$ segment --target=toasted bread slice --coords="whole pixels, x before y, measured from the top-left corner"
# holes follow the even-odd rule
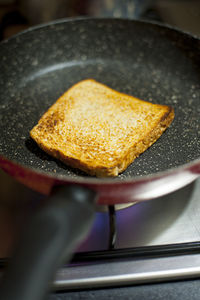
[[[88,79],[75,84],[56,101],[41,118],[36,126],[31,130],[30,135],[44,151],[72,167],[80,169],[91,175],[95,175],[98,177],[116,176],[127,168],[134,160],[138,156],[154,143],[171,123],[174,117],[174,111],[170,106],[153,104],[116,91],[92,79]]]

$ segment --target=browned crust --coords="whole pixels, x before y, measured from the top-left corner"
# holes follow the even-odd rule
[[[124,171],[139,155],[149,148],[152,144],[156,142],[162,134],[169,126],[172,122],[174,118],[174,111],[171,107],[167,107],[167,111],[166,112],[160,119],[156,126],[150,131],[148,135],[146,135],[144,139],[141,140],[128,151],[126,156],[124,160],[118,167],[118,172],[120,173]]]
[[[135,159],[155,142],[170,125],[174,118],[174,112],[173,108],[164,105],[160,105],[163,110],[163,114],[154,127],[140,140],[136,144],[132,145],[127,149],[126,153],[111,165],[107,164],[97,164],[94,162],[89,163],[88,161],[86,162],[80,159],[65,155],[62,151],[45,145],[38,133],[38,129],[47,132],[53,133],[55,126],[58,122],[62,122],[63,116],[54,112],[49,117],[48,110],[44,115],[46,120],[43,124],[42,117],[40,122],[32,129],[30,133],[31,137],[35,140],[40,148],[50,155],[60,160],[64,163],[74,168],[80,169],[89,174],[93,176],[101,177],[105,177],[116,176],[120,173],[124,171]],[[120,95],[126,95],[121,93],[114,91]],[[140,100],[141,104],[146,101]],[[77,84],[72,87],[78,86]],[[60,99],[56,100],[60,102]]]

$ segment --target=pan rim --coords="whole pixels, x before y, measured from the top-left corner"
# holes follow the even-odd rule
[[[72,177],[54,173],[49,171],[44,171],[34,167],[30,167],[24,164],[17,162],[17,160],[11,160],[2,154],[0,154],[0,158],[8,161],[22,168],[33,172],[37,175],[41,175],[53,179],[63,180],[68,182],[90,184],[103,184],[107,185],[114,184],[129,184],[133,183],[146,181],[153,180],[157,178],[169,176],[173,174],[179,173],[183,171],[187,171],[191,169],[196,166],[200,166],[200,157],[188,163],[175,167],[163,171],[159,171],[155,173],[151,173],[147,175],[133,176],[135,177],[117,179],[117,177],[111,178],[84,177],[79,176],[77,177]],[[157,26],[164,29],[168,29],[179,33],[193,39],[200,41],[200,37],[196,36],[196,35],[189,32],[183,30],[174,26],[156,21],[140,19],[128,18],[104,17],[96,17],[81,16],[77,17],[63,18],[44,23],[29,27],[29,28],[24,30],[13,36],[0,42],[0,46],[8,43],[13,40],[30,32],[38,30],[59,24],[64,24],[70,22],[100,21],[102,20],[107,22],[111,21],[118,22],[116,21],[145,24],[149,24]],[[197,174],[197,178],[200,175],[198,170]]]
[[[85,176],[72,177],[59,174],[48,171],[41,170],[37,168],[33,167],[32,168],[24,164],[21,164],[15,160],[11,160],[0,154],[0,160],[3,160],[18,166],[20,168],[32,172],[36,175],[46,177],[50,179],[68,182],[69,183],[83,184],[94,185],[122,185],[126,184],[139,183],[156,180],[156,179],[168,177],[181,173],[185,171],[192,171],[188,173],[190,173],[198,178],[200,176],[200,158],[196,159],[191,162],[175,167],[168,169],[164,171],[158,171],[158,172],[140,176],[136,176],[128,178],[123,178],[119,179],[116,177],[108,177],[104,178],[92,177],[83,177]],[[191,170],[196,167],[199,167],[197,172]]]
[[[107,21],[107,22],[111,21],[120,22],[118,21],[134,23],[149,24],[157,26],[161,28],[168,29],[179,33],[200,41],[200,37],[188,31],[179,28],[173,25],[173,26],[167,23],[162,23],[158,21],[152,20],[141,19],[129,18],[111,17],[101,16],[96,17],[84,16],[79,16],[77,17],[71,17],[56,19],[52,21],[47,22],[35,25],[32,26],[26,29],[21,31],[18,33],[0,42],[0,46],[7,43],[12,40],[20,36],[30,32],[51,26],[59,24],[70,23],[70,22],[91,21]]]

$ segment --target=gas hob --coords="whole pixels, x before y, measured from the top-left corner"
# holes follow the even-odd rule
[[[97,212],[93,226],[87,238],[78,247],[71,263],[59,269],[52,285],[56,290],[85,288],[135,284],[139,283],[178,279],[179,278],[194,278],[200,276],[200,201],[200,178],[193,183],[175,192],[163,197],[149,201],[138,203],[123,209],[104,212]],[[2,272],[11,254],[21,229],[44,196],[38,194],[21,185],[1,171],[1,189],[2,193],[0,227],[0,233],[1,243],[0,247],[1,267]]]

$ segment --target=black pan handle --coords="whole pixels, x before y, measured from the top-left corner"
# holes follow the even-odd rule
[[[44,299],[54,275],[57,269],[61,263],[68,262],[72,256],[72,254],[78,244],[87,234],[92,224],[94,216],[96,193],[90,190],[79,186],[64,186],[56,189],[47,201],[47,205],[43,207],[34,215],[25,231],[13,257],[6,271],[2,281],[0,292],[0,299],[9,300],[39,300]]]

